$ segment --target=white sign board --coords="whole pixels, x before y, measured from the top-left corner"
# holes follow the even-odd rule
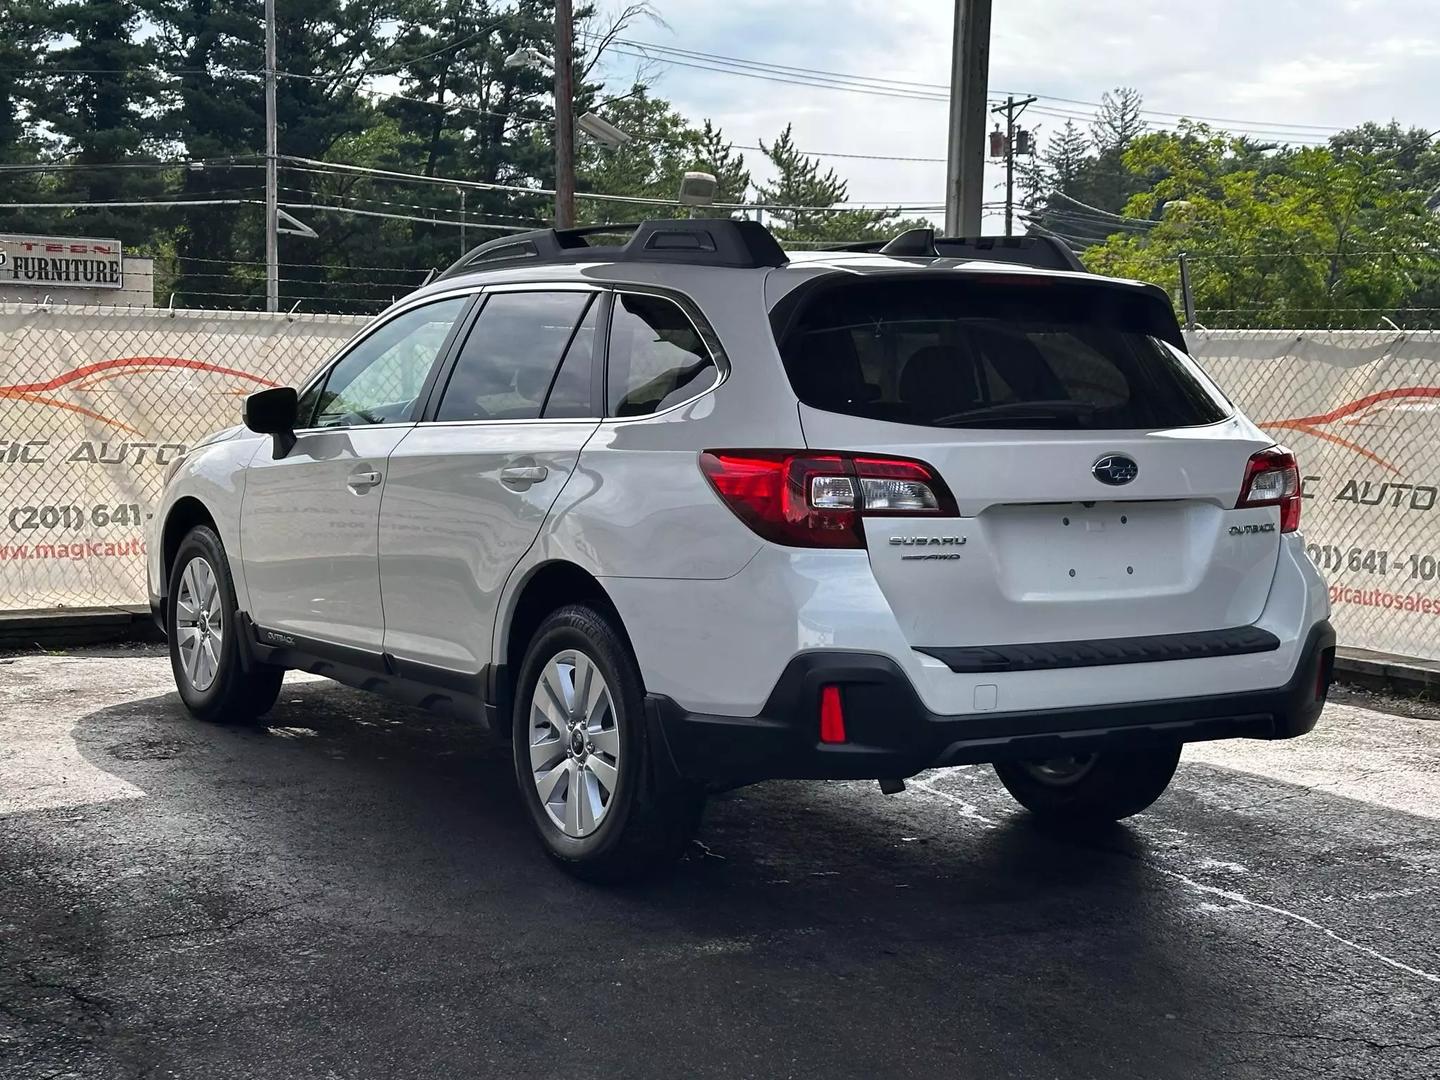
[[[26,286],[104,289],[123,289],[122,244],[116,240],[0,234],[0,294],[8,286]]]

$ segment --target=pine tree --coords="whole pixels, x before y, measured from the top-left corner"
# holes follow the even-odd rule
[[[696,152],[696,166],[701,170],[711,173],[717,180],[716,202],[742,202],[751,184],[751,172],[746,168],[743,154],[735,154],[732,143],[725,139],[722,131],[706,118],[698,134],[698,144]]]
[[[1143,116],[1143,97],[1138,90],[1128,87],[1119,87],[1102,94],[1100,107],[1091,126],[1091,137],[1098,154],[1103,156],[1109,153],[1122,153],[1148,128]]]
[[[45,39],[39,24],[36,0],[7,0],[0,8],[0,164],[29,165],[37,161],[38,142],[33,132],[34,104],[38,91],[37,58]],[[43,189],[40,173],[0,173],[0,205],[40,201]],[[17,211],[6,217],[6,228],[22,232],[37,227],[45,211]]]
[[[1072,120],[1067,120],[1063,128],[1051,137],[1042,156],[1043,165],[1053,189],[1069,194],[1076,188],[1088,156],[1090,142]]]
[[[44,117],[54,134],[50,149],[75,166],[104,166],[153,158],[148,148],[159,132],[157,120],[161,87],[155,71],[156,46],[142,35],[142,9],[137,0],[53,0],[36,8],[39,28],[51,39],[36,79],[35,115]],[[118,201],[159,192],[162,182],[151,171],[102,168],[79,168],[64,174],[54,186],[61,199],[82,202]],[[75,210],[69,220],[55,225],[95,236],[113,236],[129,244],[149,242],[154,224],[125,209]]]
[[[258,169],[231,170],[215,159],[254,155],[264,144],[263,82],[256,72],[263,66],[263,25],[256,23],[254,0],[150,0],[149,17],[155,27],[162,71],[171,78],[168,106],[160,119],[166,140],[177,144],[176,155],[192,161],[215,161],[211,166],[185,169],[177,184],[184,199],[259,198],[263,190]],[[262,274],[253,264],[263,252],[262,222],[257,209],[239,206],[171,212],[173,258],[157,265],[160,293],[175,292],[178,302],[208,306],[229,302],[242,293],[260,293]]]

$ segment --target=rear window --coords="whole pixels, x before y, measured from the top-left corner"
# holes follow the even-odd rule
[[[799,400],[816,408],[885,421],[928,426],[1051,429],[1129,429],[1195,426],[1218,422],[1229,414],[1175,349],[1157,336],[1167,316],[1150,297],[1110,287],[1045,281],[918,281],[912,278],[824,285],[798,300],[798,310],[776,312],[783,360]]]

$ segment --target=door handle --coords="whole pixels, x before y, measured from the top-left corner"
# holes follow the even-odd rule
[[[545,480],[548,475],[548,468],[544,466],[511,466],[501,469],[500,474],[500,481],[507,486],[519,490],[523,490],[535,483]]]
[[[380,484],[383,475],[377,470],[365,470],[351,473],[347,479],[346,485],[353,493],[360,494]]]

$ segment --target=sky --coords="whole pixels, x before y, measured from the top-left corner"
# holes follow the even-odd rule
[[[1272,138],[1319,141],[1331,130],[1371,120],[1440,129],[1440,27],[1433,0],[1074,0],[997,0],[994,5],[989,86],[995,98],[1006,92],[1048,95],[1025,116],[1042,144],[1072,114],[1087,119],[1103,91],[1123,85],[1141,90],[1156,125],[1174,125],[1172,113],[1240,121]],[[793,123],[797,146],[808,151],[941,159],[935,162],[823,158],[849,181],[851,200],[934,205],[943,200],[947,113],[943,87],[949,82],[953,0],[650,0],[663,22],[639,23],[626,32],[627,40],[753,61],[942,87],[903,92],[941,97],[889,97],[768,81],[617,54],[606,63],[606,75],[623,83],[641,63],[656,91],[694,122],[710,117],[736,144],[753,146]],[[988,200],[1003,198],[1003,173],[992,166],[987,172]],[[759,152],[746,151],[747,165],[758,166]]]

